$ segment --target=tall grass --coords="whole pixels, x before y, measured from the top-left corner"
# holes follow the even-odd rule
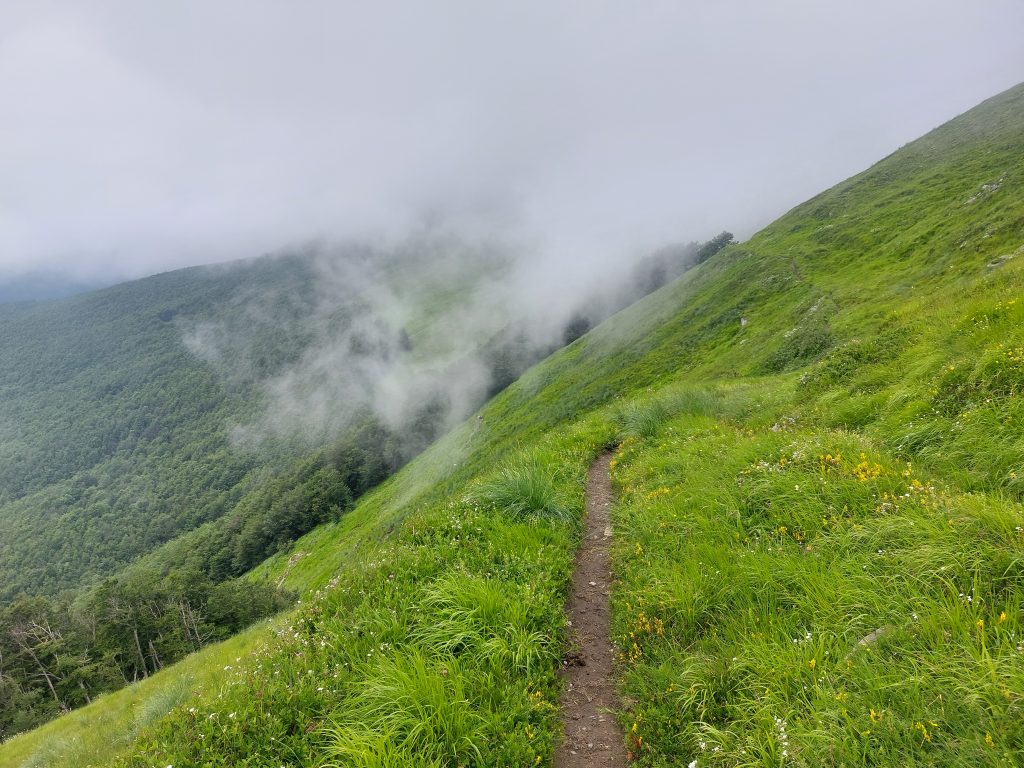
[[[649,438],[658,433],[664,423],[671,418],[680,414],[705,415],[721,412],[724,406],[722,394],[705,386],[694,386],[689,383],[679,386],[672,386],[656,393],[652,393],[644,397],[636,397],[614,408],[612,418],[617,430],[617,443],[630,438],[639,439]]]
[[[558,729],[556,661],[565,638],[563,606],[578,536],[585,470],[598,449],[617,442],[613,617],[626,711],[621,713],[634,763],[645,766],[996,765],[1024,765],[1024,585],[1022,389],[1024,382],[1024,259],[992,260],[1019,249],[1024,188],[1011,179],[994,194],[966,205],[982,185],[1021,163],[1019,88],[788,213],[783,219],[620,314],[498,396],[475,425],[461,427],[364,500],[341,523],[319,529],[295,545],[305,555],[286,573],[287,552],[265,568],[306,595],[272,643],[242,663],[209,656],[206,667],[228,665],[216,692],[151,723],[119,766],[220,765],[501,766],[547,764]],[[785,335],[827,296],[827,334]],[[0,758],[26,754],[18,739],[3,746]]]
[[[465,677],[456,656],[436,656],[428,658],[414,648],[398,648],[378,662],[349,702],[342,720],[327,729],[328,755],[342,760],[336,765],[367,764],[360,762],[367,753],[388,761],[406,760],[406,764],[439,765],[463,764],[480,759],[481,753],[476,741],[483,724],[483,717],[469,699],[464,684]]]
[[[620,441],[630,437],[638,439],[650,437],[654,435],[669,416],[668,410],[659,398],[644,402],[632,401],[619,407],[614,414],[614,420],[617,427]]]
[[[193,679],[187,675],[180,675],[168,681],[167,684],[157,689],[136,708],[133,717],[133,726],[126,735],[125,741],[130,742],[137,738],[140,731],[158,720],[190,697],[194,683]]]
[[[964,495],[878,448],[868,439],[847,432],[757,429],[685,416],[668,423],[655,441],[629,443],[619,453],[614,476],[623,496],[614,560],[620,578],[614,597],[614,617],[630,708],[631,745],[636,763],[651,766],[698,760],[698,765],[1014,765],[1024,754],[1024,653],[1020,650],[1024,593],[1024,509],[998,496]]]
[[[506,468],[540,467],[550,496],[559,499],[558,515],[548,503],[541,512],[481,502],[474,486],[453,497],[442,493],[404,518],[400,526],[383,533],[372,526],[329,585],[308,597],[273,643],[229,671],[217,697],[179,708],[144,731],[139,740],[144,750],[115,764],[120,766],[242,764],[256,756],[266,765],[449,766],[544,765],[553,751],[557,720],[557,672],[565,625],[563,610],[579,528],[583,477],[605,430],[597,420],[553,436],[545,445],[509,458]]]
[[[560,491],[553,476],[557,465],[552,462],[546,462],[538,455],[528,455],[505,465],[490,477],[480,482],[472,492],[472,498],[482,504],[503,512],[522,517],[536,515],[568,520],[572,517],[573,511],[569,502]]]

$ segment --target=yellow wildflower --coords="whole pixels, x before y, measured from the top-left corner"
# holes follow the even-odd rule
[[[926,726],[921,722],[915,723],[915,728],[919,729],[925,742],[932,743],[932,737]]]

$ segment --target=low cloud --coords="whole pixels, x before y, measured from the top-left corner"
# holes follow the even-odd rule
[[[12,0],[0,13],[0,281],[48,268],[89,281],[139,276],[180,266],[253,256],[317,238],[330,241],[403,236],[425,222],[440,219],[463,231],[543,240],[553,274],[589,268],[672,241],[728,229],[745,236],[789,207],[1019,79],[1024,69],[1018,30],[1024,27],[1024,6],[1014,0],[969,4],[945,0],[829,5],[798,0],[770,3],[651,3],[642,10],[618,2],[367,4],[185,1],[171,5],[131,4],[102,0]]]
[[[675,247],[668,263],[665,250],[641,263],[622,258],[598,271],[567,272],[541,248],[520,241],[474,240],[448,232],[420,232],[402,241],[371,246],[318,244],[305,250],[221,267],[221,275],[247,274],[212,320],[180,320],[185,347],[216,370],[230,390],[259,394],[259,414],[231,428],[237,445],[259,447],[271,440],[319,445],[328,442],[371,415],[394,434],[409,433],[409,455],[468,415],[530,365],[628,303],[658,286],[696,258],[696,245]],[[249,274],[258,268],[266,278],[254,278]]]
[[[327,443],[369,413],[395,433],[426,417],[431,434],[460,420],[479,405],[493,382],[490,370],[477,351],[510,321],[511,283],[501,281],[518,272],[519,264],[505,247],[492,243],[468,245],[452,237],[419,237],[386,247],[318,245],[298,254],[269,257],[262,263],[276,269],[278,278],[267,285],[239,288],[215,319],[192,324],[184,320],[183,343],[191,352],[212,366],[232,389],[257,391],[263,400],[259,416],[232,427],[236,444],[256,446],[269,440],[302,441],[309,444]],[[251,269],[253,261],[224,267],[226,271]],[[450,302],[434,308],[430,302]]]

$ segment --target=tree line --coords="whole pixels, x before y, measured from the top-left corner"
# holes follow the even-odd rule
[[[41,724],[54,716],[90,702],[96,696],[144,678],[213,641],[227,637],[260,618],[273,614],[287,605],[290,597],[270,584],[233,580],[217,583],[196,570],[159,572],[138,570],[127,577],[107,580],[84,595],[68,594],[54,598],[24,595],[0,610],[0,739]]]
[[[368,419],[337,441],[308,458],[299,459],[251,490],[228,514],[164,546],[112,577],[88,589],[64,592],[55,597],[22,594],[0,610],[0,739],[36,726],[57,715],[90,702],[93,697],[144,678],[209,643],[226,638],[253,622],[287,607],[292,596],[268,584],[237,578],[321,523],[338,520],[362,494],[394,471],[407,457],[397,436]]]

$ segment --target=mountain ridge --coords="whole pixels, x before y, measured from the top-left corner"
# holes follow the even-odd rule
[[[1010,172],[1024,157],[1023,84],[1006,91],[794,209],[743,243],[735,244],[614,316],[538,365],[364,498],[343,518],[312,531],[249,575],[302,592],[302,605],[278,624],[243,636],[257,649],[193,691],[175,693],[173,672],[148,685],[146,703],[126,712],[89,708],[2,746],[14,765],[37,758],[117,765],[235,763],[251,758],[308,765],[545,764],[558,738],[556,673],[567,640],[563,606],[578,540],[586,469],[600,451],[616,446],[612,610],[627,744],[638,764],[775,764],[787,760],[825,764],[1011,764],[1024,750],[1020,713],[1024,666],[1015,641],[1022,624],[1023,424],[1024,262],[1014,256],[1024,242],[1024,189]],[[74,741],[75,724],[105,711],[107,733],[128,735],[114,747]]]

